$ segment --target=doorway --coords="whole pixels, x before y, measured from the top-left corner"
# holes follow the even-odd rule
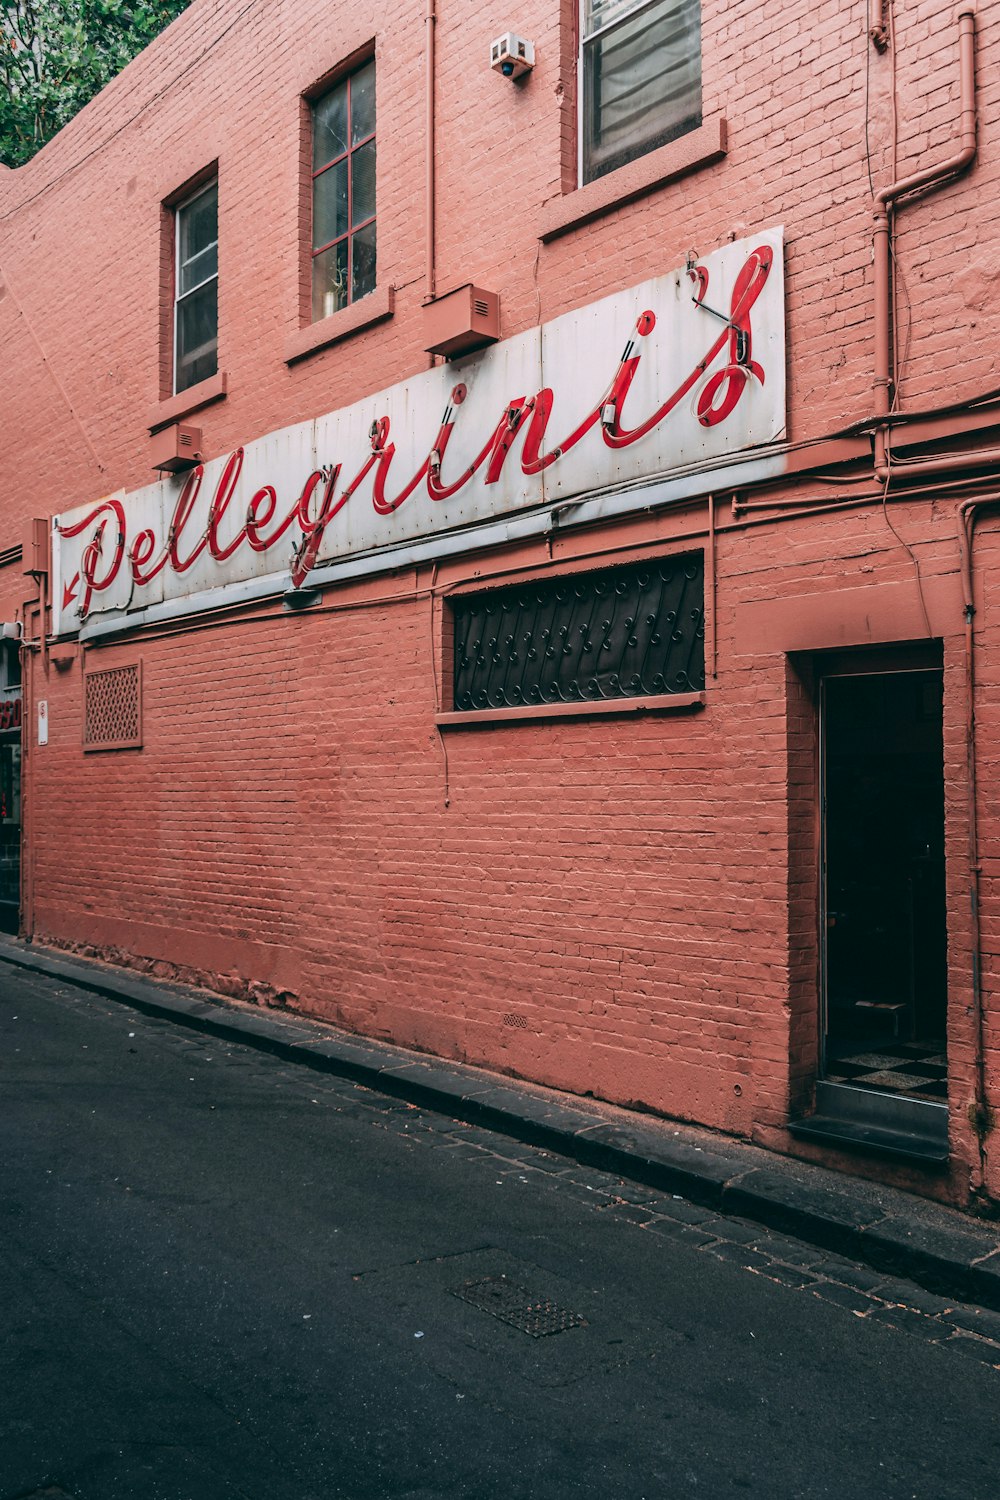
[[[822,1078],[834,1084],[942,1106],[947,1100],[946,1008],[947,994],[942,705],[942,672],[938,667],[919,670],[832,672],[821,679],[821,747],[823,890]]]

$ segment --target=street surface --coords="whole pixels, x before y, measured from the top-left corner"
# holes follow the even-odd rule
[[[0,1500],[624,1500],[856,1500],[996,1500],[1000,1492],[1000,1315],[960,1306],[800,1243],[245,1047],[217,1041],[61,983],[0,966],[0,1308]]]

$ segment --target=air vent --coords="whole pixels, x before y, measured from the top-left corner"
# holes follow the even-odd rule
[[[85,751],[102,751],[142,747],[142,723],[141,662],[118,667],[84,672],[84,724],[83,747]]]
[[[451,359],[470,353],[498,341],[500,335],[499,296],[471,284],[467,284],[427,304],[424,309],[425,350]]]
[[[202,428],[183,423],[173,423],[155,434],[151,443],[152,468],[161,472],[174,473],[189,470],[202,459]]]

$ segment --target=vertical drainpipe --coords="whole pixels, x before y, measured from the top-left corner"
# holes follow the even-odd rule
[[[436,61],[436,0],[428,0],[425,19],[426,35],[426,120],[425,124],[426,148],[425,219],[426,231],[426,273],[425,302],[431,302],[436,295],[436,203],[435,83]],[[431,365],[435,361],[432,354]]]
[[[894,373],[892,366],[891,303],[891,210],[898,200],[933,188],[963,172],[975,159],[977,148],[975,53],[975,6],[968,0],[957,11],[959,31],[960,127],[959,150],[943,162],[902,179],[876,194],[874,214],[874,327],[875,349],[873,404],[877,423],[874,442],[874,470],[876,478],[887,485],[892,473],[888,436]],[[994,496],[959,505],[958,528],[964,601],[969,893],[972,1007],[975,1047],[974,1103],[970,1115],[979,1143],[979,1187],[985,1187],[986,1167],[985,1138],[993,1122],[986,1087],[985,1050],[985,1024],[982,989],[982,953],[975,702],[974,605],[972,562],[972,537],[977,510],[998,503]],[[957,467],[958,460],[928,460],[912,466],[924,474]]]
[[[874,473],[888,487],[892,473],[889,428],[895,372],[892,368],[892,239],[891,210],[900,199],[936,187],[964,171],[976,158],[976,9],[971,0],[965,0],[958,10],[958,80],[960,84],[960,146],[949,159],[906,177],[877,193],[874,211],[874,333],[877,354],[874,363],[874,412],[877,422],[874,438]],[[958,508],[958,529],[966,627],[966,733],[969,858],[970,959],[972,963],[972,1008],[976,1050],[975,1093],[970,1119],[979,1141],[979,1188],[984,1188],[987,1177],[987,1135],[994,1120],[988,1097],[984,1003],[982,999],[982,923],[979,908],[979,875],[978,766],[976,762],[976,681],[972,541],[978,511],[1000,503],[1000,495],[965,501]],[[882,0],[873,0],[870,37],[881,52],[884,48]],[[958,459],[928,459],[906,467],[926,474],[960,467]]]
[[[980,900],[981,866],[979,854],[977,809],[978,781],[976,748],[974,615],[973,538],[977,515],[984,510],[1000,508],[1000,495],[993,494],[964,501],[958,507],[958,534],[964,609],[967,718],[966,726],[969,834],[968,839],[972,999],[976,1052],[975,1096],[972,1123],[977,1133],[980,1155],[980,1186],[985,1187],[986,1162],[985,1139],[992,1126],[993,1118],[987,1091],[985,1059],[985,1022],[982,991],[982,946]]]
[[[878,422],[875,434],[875,473],[881,480],[888,477],[888,419],[891,408],[891,390],[893,381],[890,316],[891,296],[891,209],[899,199],[935,186],[963,171],[976,156],[975,7],[969,0],[958,10],[960,85],[960,149],[940,165],[924,169],[890,185],[876,195],[874,214],[874,412]]]

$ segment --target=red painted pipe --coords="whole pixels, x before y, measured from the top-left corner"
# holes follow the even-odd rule
[[[426,280],[425,297],[428,302],[436,296],[436,245],[435,112],[436,36],[436,0],[428,0],[425,19],[426,33],[426,123],[425,127],[426,145],[425,221],[426,229]]]
[[[975,9],[969,2],[959,9],[960,149],[942,163],[910,175],[880,191],[875,197],[874,254],[874,327],[875,341],[874,405],[876,418],[888,418],[891,407],[892,365],[890,320],[891,276],[890,209],[901,199],[937,186],[965,170],[976,156]],[[878,478],[887,479],[889,462],[887,428],[882,424],[875,431],[875,467]]]

